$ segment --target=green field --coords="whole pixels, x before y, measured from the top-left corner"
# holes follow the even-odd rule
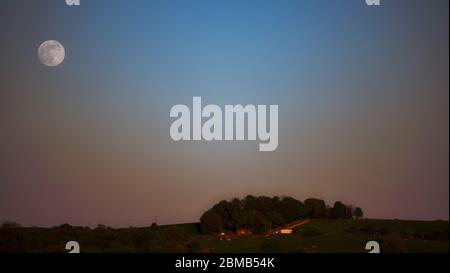
[[[221,241],[219,235],[204,235],[200,233],[199,224],[186,224],[137,228],[115,229],[102,226],[94,229],[82,227],[74,227],[66,225],[53,228],[0,228],[0,252],[65,252],[64,246],[67,241],[77,240],[81,246],[81,252],[88,253],[169,252],[226,252],[237,253],[254,252],[329,253],[366,252],[365,247],[366,242],[373,240],[380,242],[384,252],[449,252],[448,238],[449,226],[447,221],[414,221],[392,220],[372,220],[368,219],[360,220],[321,220],[317,219],[295,230],[293,235],[279,235],[275,236],[253,235],[241,237],[234,237],[230,240]]]
[[[438,221],[434,222],[416,221],[374,220],[314,220],[295,231],[294,235],[282,235],[267,237],[257,235],[239,238],[229,241],[221,242],[213,239],[206,240],[203,235],[197,237],[200,245],[206,250],[211,249],[216,252],[290,252],[303,253],[307,252],[330,253],[366,252],[365,245],[368,241],[375,240],[385,244],[389,244],[389,250],[393,252],[448,252],[448,222]]]

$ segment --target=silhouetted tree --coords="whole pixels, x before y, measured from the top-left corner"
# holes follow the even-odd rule
[[[282,215],[278,212],[274,210],[268,212],[266,217],[269,222],[277,226],[281,226],[281,225],[285,224],[285,221]]]
[[[213,210],[208,210],[208,211],[204,213],[200,219],[201,228],[203,233],[210,233],[219,232],[223,230],[223,221],[221,217]]]
[[[345,218],[346,216],[347,208],[342,202],[338,201],[336,201],[332,209],[332,218]]]
[[[363,211],[360,207],[356,207],[354,213],[356,219],[359,219],[363,217]]]
[[[346,209],[345,218],[348,219],[352,219],[354,215],[354,210],[353,206],[349,205],[345,207],[347,208]]]
[[[21,228],[21,225],[17,223],[8,221],[6,221],[2,223],[1,228],[6,228],[10,229],[15,228]]]
[[[281,201],[279,205],[279,211],[283,217],[286,222],[291,222],[308,216],[306,212],[305,207],[302,202],[293,198],[289,197],[284,197]]]
[[[326,214],[326,205],[324,201],[319,199],[311,198],[304,200],[304,204],[306,208],[308,217],[312,219],[313,218],[325,218]]]
[[[255,232],[263,232],[273,227],[278,227],[297,220],[307,218],[352,218],[355,210],[350,206],[346,206],[341,202],[336,202],[333,208],[329,208],[323,200],[314,198],[305,199],[304,203],[291,197],[267,197],[265,196],[257,197],[249,195],[242,200],[235,198],[230,201],[223,200],[216,204],[201,217],[201,228],[204,233],[209,233],[218,232],[226,230],[231,231],[236,231],[240,228],[247,228]]]
[[[256,211],[254,212],[255,216],[255,223],[253,228],[254,232],[260,233],[268,231],[270,228],[270,224],[266,219],[262,213],[258,211]]]

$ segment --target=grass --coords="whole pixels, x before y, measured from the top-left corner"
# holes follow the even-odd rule
[[[124,228],[120,229],[104,228],[93,229],[77,227],[37,228],[0,229],[0,252],[65,252],[64,246],[67,241],[75,240],[80,243],[82,252],[88,253],[93,252],[119,253],[138,252],[208,252],[231,253],[283,252],[298,253],[314,252],[325,253],[358,253],[367,252],[364,248],[367,242],[373,240],[379,241],[384,249],[394,252],[449,252],[448,236],[449,226],[447,221],[416,221],[364,219],[360,220],[323,220],[317,219],[295,230],[293,235],[282,235],[272,236],[254,235],[236,238],[230,241],[220,241],[218,235],[204,235],[200,233],[200,227],[198,223],[138,228]]]
[[[269,237],[258,235],[243,237],[231,241],[205,240],[204,236],[197,236],[196,239],[205,250],[211,250],[214,252],[231,252],[235,253],[256,252],[287,252],[296,253],[313,252],[336,253],[357,253],[366,252],[365,245],[368,241],[375,240],[382,243],[388,240],[390,236],[398,239],[400,245],[399,252],[449,252],[448,237],[448,222],[444,221],[413,221],[391,220],[365,220],[314,220],[294,231],[294,235],[281,235]],[[426,237],[433,234],[443,237],[439,239],[426,239]],[[272,244],[272,249],[266,250],[264,244]]]

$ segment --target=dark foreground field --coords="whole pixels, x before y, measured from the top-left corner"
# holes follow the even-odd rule
[[[365,247],[366,242],[375,240],[381,243],[382,251],[387,252],[449,252],[449,246],[448,240],[449,226],[448,221],[414,221],[392,220],[313,220],[309,223],[295,230],[293,235],[279,235],[275,236],[253,235],[241,237],[230,236],[228,240],[220,240],[220,235],[201,235],[198,224],[186,224],[140,228],[114,229],[102,226],[93,229],[82,227],[73,227],[68,225],[52,228],[20,228],[14,227],[0,228],[0,252],[47,252],[54,253],[65,252],[65,244],[69,241],[76,241],[80,244],[82,253],[176,252],[285,252],[304,253],[309,252],[328,253],[351,252],[366,252]]]

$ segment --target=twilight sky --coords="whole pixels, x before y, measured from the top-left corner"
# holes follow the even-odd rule
[[[248,195],[288,195],[302,200],[309,197],[321,198],[331,204],[338,200],[363,207],[366,217],[377,218],[427,219],[449,219],[449,2],[445,0],[402,0],[382,1],[381,7],[367,7],[364,0],[151,0],[81,0],[81,7],[67,7],[64,0],[1,0],[0,9],[0,221],[10,220],[29,226],[51,226],[66,223],[77,225],[95,225],[100,223],[112,226],[149,225],[157,218],[160,224],[196,221],[203,211],[219,200]],[[201,96],[205,104],[279,104],[279,146],[275,152],[258,152],[258,142],[173,142],[169,135],[171,107],[177,103],[191,105],[193,96]],[[66,59],[61,66],[50,68],[39,63],[37,49],[41,43],[52,39],[60,41],[66,48]]]

